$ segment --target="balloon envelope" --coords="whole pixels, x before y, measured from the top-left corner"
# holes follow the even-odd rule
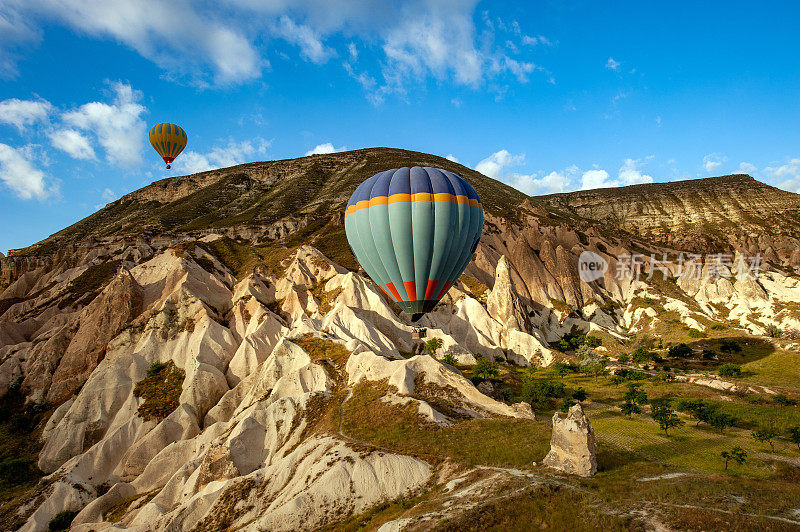
[[[184,130],[175,124],[167,123],[161,123],[153,126],[149,132],[149,141],[153,147],[163,159],[167,165],[171,164],[174,159],[182,152],[187,143],[187,136]]]
[[[458,278],[471,260],[481,235],[483,224],[483,207],[473,187],[458,175],[442,169],[427,167],[405,167],[381,172],[369,178],[359,185],[349,200],[345,214],[345,228],[348,241],[358,261],[369,276],[415,321],[431,310]]]

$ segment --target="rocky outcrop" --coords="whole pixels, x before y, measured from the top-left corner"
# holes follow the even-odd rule
[[[56,370],[53,375],[52,382],[47,397],[48,401],[58,403],[70,396],[78,387],[82,385],[104,357],[108,343],[142,311],[142,289],[127,269],[123,268],[116,277],[95,300],[84,309],[79,319],[79,326]]]
[[[597,470],[597,465],[595,453],[595,439],[593,429],[580,404],[573,405],[565,417],[557,411],[552,418],[553,427],[550,450],[544,459],[544,464],[561,472],[587,477],[595,474]]]

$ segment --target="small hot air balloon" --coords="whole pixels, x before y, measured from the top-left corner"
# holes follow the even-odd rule
[[[386,294],[399,305],[414,322],[433,309],[470,262],[480,239],[483,225],[483,208],[475,189],[460,176],[442,169],[427,167],[405,167],[381,172],[369,178],[359,185],[349,200],[345,214],[345,230],[349,244],[361,266]]]
[[[167,169],[171,168],[170,164],[183,150],[187,143],[187,136],[185,131],[180,127],[174,124],[168,123],[160,123],[153,126],[149,132],[149,141],[153,147],[163,159],[167,165]]]

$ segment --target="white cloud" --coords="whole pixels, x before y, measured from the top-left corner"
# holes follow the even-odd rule
[[[448,154],[445,158],[450,161],[458,163],[460,162],[459,159],[452,154]]]
[[[21,199],[30,199],[35,198],[39,200],[45,199],[56,191],[55,187],[47,183],[45,174],[32,163],[30,149],[23,148],[17,149],[0,142],[0,180]]]
[[[87,160],[96,160],[96,154],[88,138],[79,132],[73,129],[59,129],[49,133],[49,137],[52,145],[56,148],[65,152],[72,157],[76,159]]]
[[[653,178],[649,175],[644,174],[638,169],[641,163],[641,159],[635,159],[627,158],[624,163],[619,172],[619,179],[626,185],[653,183]]]
[[[113,103],[93,102],[85,104],[74,110],[66,112],[62,117],[64,122],[73,127],[95,135],[98,143],[104,148],[106,160],[113,164],[125,167],[134,167],[142,162],[141,154],[146,136],[146,125],[141,116],[148,110],[138,102],[142,96],[140,92],[135,90],[129,85],[118,82],[110,84],[114,95]]]
[[[711,153],[703,157],[703,166],[707,172],[711,173],[716,171],[722,166],[725,161],[727,161],[727,157],[719,155],[715,153]]]
[[[547,72],[527,57],[533,45],[551,45],[547,37],[524,35],[518,22],[491,24],[486,14],[483,26],[476,25],[475,9],[479,0],[408,0],[401,2],[386,0],[296,0],[292,1],[226,0],[221,7],[214,3],[189,0],[5,0],[0,6],[0,50],[7,41],[11,49],[35,41],[43,28],[59,24],[94,38],[115,41],[134,50],[166,70],[169,78],[186,79],[200,86],[233,84],[258,79],[269,65],[268,54],[280,53],[269,42],[277,37],[298,46],[302,57],[316,64],[322,64],[335,55],[343,55],[353,62],[359,60],[359,52],[377,55],[364,72],[357,72],[346,62],[348,73],[362,85],[372,103],[379,103],[392,93],[404,97],[410,84],[425,84],[430,77],[476,88],[509,74],[524,84],[533,71]],[[0,64],[15,62],[12,55],[0,53]],[[519,52],[517,60],[509,58],[506,43]],[[326,42],[337,42],[346,41],[339,52]],[[17,33],[8,37],[2,34],[6,26]]]
[[[232,21],[218,15],[227,10],[204,9],[203,4],[186,0],[117,0],[110,2],[102,0],[5,0],[5,12],[13,11],[24,16],[27,21],[34,20],[40,23],[55,21],[94,37],[114,40],[131,48],[172,73],[201,75],[210,67],[218,83],[235,83],[258,77],[263,63],[251,39],[242,28],[247,26],[246,20]]]
[[[287,16],[283,15],[280,19],[276,32],[289,42],[300,46],[302,56],[312,62],[318,64],[324,63],[336,53],[333,50],[325,46],[316,32],[306,25],[301,24],[297,24]],[[350,50],[351,55],[357,56],[354,46]]]
[[[0,78],[11,79],[19,75],[16,64],[20,54],[11,51],[35,42],[41,38],[41,31],[17,8],[9,3],[0,3]]]
[[[757,174],[757,169],[755,165],[747,162],[741,162],[739,165],[739,172],[746,174],[753,175]]]
[[[619,71],[621,66],[621,63],[615,60],[611,57],[610,56],[606,64],[606,68],[615,71]]]
[[[518,166],[523,163],[525,158],[524,154],[515,155],[503,149],[494,153],[481,161],[475,166],[475,170],[485,175],[494,179],[499,179],[505,168],[508,167]]]
[[[764,169],[764,172],[777,182],[779,187],[793,192],[800,193],[800,158],[793,158],[783,165],[775,167],[769,166]]]
[[[581,189],[585,190],[601,188],[617,187],[621,185],[621,181],[611,179],[607,171],[600,169],[592,169],[583,173],[581,181]]]
[[[27,127],[31,126],[39,122],[47,122],[53,106],[47,100],[22,100],[14,98],[0,101],[0,122],[13,125],[21,132]]]
[[[525,45],[534,46],[540,44],[548,46],[552,46],[552,42],[546,37],[542,35],[534,36],[524,35],[522,38],[522,43]]]
[[[320,144],[311,150],[306,152],[304,156],[308,156],[318,154],[328,154],[347,150],[346,146],[342,146],[338,148],[334,147],[332,143],[328,142],[326,143]]]
[[[536,174],[524,175],[526,174],[512,174],[503,178],[502,181],[511,186],[529,195],[540,195],[563,192],[569,188],[571,177],[571,171],[567,170],[562,172],[553,171],[546,175]]]
[[[190,174],[251,162],[256,155],[262,157],[267,154],[267,149],[272,142],[261,138],[257,138],[252,142],[247,140],[238,142],[231,139],[225,146],[216,146],[206,153],[199,153],[191,150],[182,153],[172,166],[176,171]]]

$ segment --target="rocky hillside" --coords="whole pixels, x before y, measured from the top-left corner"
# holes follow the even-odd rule
[[[750,176],[737,174],[710,178],[581,191],[543,196],[539,199],[551,205],[559,206],[586,218],[611,225],[677,248],[704,252],[736,249],[754,253],[758,250],[768,251],[770,260],[798,260],[789,254],[797,249],[800,241],[800,195],[784,191],[757,181]]]
[[[565,393],[534,386],[534,377],[562,367],[651,371],[651,358],[628,367],[627,353],[645,339],[652,353],[701,338],[717,343],[733,334],[797,357],[792,337],[800,328],[798,252],[754,229],[744,248],[729,240],[731,258],[725,265],[702,259],[695,264],[701,276],[681,276],[677,264],[655,265],[650,256],[676,255],[678,241],[629,225],[613,226],[585,206],[614,191],[534,199],[453,162],[426,154],[381,148],[246,165],[160,181],[130,194],[43,241],[0,260],[0,401],[10,414],[0,420],[0,462],[23,471],[0,486],[0,520],[25,530],[47,530],[54,519],[72,519],[72,530],[130,529],[135,530],[292,530],[363,524],[394,530],[470,522],[469,514],[494,497],[542,497],[555,509],[586,496],[534,465],[546,455],[553,398]],[[439,166],[464,175],[475,187],[487,208],[484,235],[469,268],[437,308],[420,322],[442,346],[427,353],[422,343],[411,339],[411,324],[358,269],[344,238],[341,211],[358,182],[383,169],[413,164]],[[698,368],[681,362],[681,369],[667,367],[672,379],[703,390],[767,394],[765,386],[706,378]],[[706,212],[702,220],[747,219],[743,213],[786,215],[796,204],[765,192],[753,208],[739,195],[739,211]],[[566,512],[599,526],[626,527],[638,519],[589,505],[590,511]],[[601,475],[629,447],[598,432]],[[667,209],[683,192],[657,193],[659,184],[645,194],[667,221],[681,218]],[[608,265],[598,278],[583,280],[579,274],[579,257],[588,250]],[[754,276],[745,268],[746,254],[754,249],[770,257]],[[641,277],[623,274],[626,257],[638,254]],[[605,201],[633,210],[634,198]],[[736,178],[756,190],[767,186]],[[792,235],[792,221],[780,226]]]

